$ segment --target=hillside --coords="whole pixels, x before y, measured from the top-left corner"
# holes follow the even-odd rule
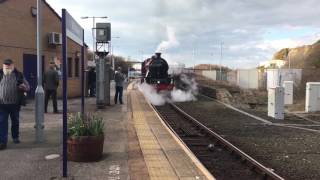
[[[195,66],[196,69],[203,70],[211,70],[209,69],[215,70],[219,70],[220,68],[220,66],[215,64],[199,64]],[[228,70],[229,68],[225,66],[221,66],[222,70]]]
[[[288,62],[286,64],[288,68],[289,62],[290,58],[290,62],[291,68],[298,68],[311,69],[315,69],[320,68],[320,41],[317,42],[311,45],[305,45],[300,47],[294,48],[286,48],[282,49],[274,54],[273,59],[280,59],[285,60]]]
[[[274,55],[273,59],[280,59],[285,60],[287,61],[285,67],[289,67],[289,57],[290,59],[290,67],[293,68],[297,68],[302,69],[302,75],[301,84],[297,87],[297,91],[296,95],[301,98],[304,98],[305,94],[305,89],[307,81],[308,82],[320,82],[320,40],[315,43],[311,45],[306,45],[294,48],[286,48],[282,49],[276,53]]]

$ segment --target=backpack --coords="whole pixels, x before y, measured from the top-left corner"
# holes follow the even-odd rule
[[[16,77],[17,85],[18,86],[22,84],[25,84],[26,87],[27,88],[22,90],[18,88],[18,105],[26,106],[27,102],[27,93],[30,89],[29,83],[27,81],[24,77],[22,73],[15,69],[14,69],[12,73],[14,73]],[[2,80],[3,76],[3,71],[4,70],[0,69],[0,81]]]

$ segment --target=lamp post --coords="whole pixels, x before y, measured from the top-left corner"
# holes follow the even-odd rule
[[[114,51],[113,47],[115,46],[111,46],[112,39],[117,39],[121,38],[117,36],[115,37],[111,37],[110,45],[111,47],[111,52],[112,66],[112,67],[115,72],[115,67],[114,56],[113,58],[114,54],[112,53],[114,53],[113,49]]]
[[[92,49],[93,51],[93,55],[92,59],[94,62],[95,58],[95,53],[94,55],[95,49],[95,41],[94,34],[95,24],[95,20],[96,18],[105,19],[109,17],[105,16],[83,16],[85,17],[81,17],[81,19],[91,19],[89,18],[93,19],[92,35],[93,43]]]
[[[43,72],[42,65],[42,38],[41,40],[42,34],[42,2],[41,0],[37,0],[37,87],[35,93],[35,120],[36,138],[35,138],[37,143],[43,142],[44,140],[44,131],[43,133],[44,125],[44,90],[42,84],[42,70]]]

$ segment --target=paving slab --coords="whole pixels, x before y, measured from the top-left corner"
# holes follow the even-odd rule
[[[34,101],[22,108],[20,128],[21,132],[21,144],[13,144],[9,137],[8,149],[0,151],[0,180],[31,180],[42,180],[46,179],[59,180],[96,180],[104,179],[111,180],[125,180],[130,179],[137,180],[160,179],[206,179],[190,158],[181,149],[176,142],[160,122],[158,118],[145,100],[141,93],[129,86],[128,91],[124,91],[124,105],[115,105],[112,103],[104,109],[96,109],[96,98],[86,98],[86,105],[85,109],[89,112],[94,112],[103,118],[105,122],[105,137],[103,157],[99,162],[88,163],[68,162],[68,178],[62,178],[62,114],[56,114],[52,113],[52,105],[50,101],[48,111],[45,115],[45,141],[42,143],[35,143],[35,133],[34,124],[35,118]],[[80,111],[80,98],[68,100],[68,108],[69,112],[76,112]],[[46,155],[58,154],[60,157],[50,160],[46,160]],[[60,111],[63,103],[60,99],[57,103]],[[111,95],[111,100],[114,92],[112,88]],[[133,100],[140,103],[134,105]],[[138,95],[133,97],[131,93]]]
[[[132,124],[128,124],[128,112],[126,91],[124,91],[124,105],[115,105],[112,103],[104,109],[96,109],[95,102],[96,98],[86,98],[86,111],[94,112],[103,117],[105,122],[105,137],[103,157],[102,161],[91,163],[86,163],[68,162],[68,172],[69,178],[61,178],[62,174],[62,114],[53,114],[51,101],[49,104],[48,112],[45,116],[45,142],[39,144],[35,143],[35,136],[34,123],[35,117],[34,106],[34,102],[30,102],[27,106],[22,108],[21,112],[20,127],[21,144],[13,144],[9,138],[8,148],[0,152],[0,172],[1,170],[0,180],[4,180],[8,179],[13,180],[28,180],[32,179],[36,180],[53,179],[66,179],[83,180],[106,179],[110,180],[115,179],[130,179],[130,173],[135,165],[141,163],[140,168],[144,166],[143,156],[133,157],[132,152],[133,146],[128,147],[128,129],[131,129],[130,140],[136,140],[137,138]],[[80,99],[68,99],[68,108],[69,112],[75,112],[80,111]],[[132,179],[138,179],[136,174],[140,174],[146,178],[143,179],[148,179],[148,174],[142,171],[134,173]],[[59,154],[60,157],[47,161],[44,157],[51,154]],[[58,99],[58,109],[62,110],[62,101]],[[139,153],[140,148],[136,145],[135,149]],[[111,93],[111,99],[113,99],[113,87]],[[129,157],[128,152],[132,155]],[[131,164],[129,167],[129,159]]]
[[[149,174],[151,179],[214,179],[211,175],[207,176],[207,174],[203,173],[203,167],[199,167],[193,160],[185,150],[183,150],[182,145],[178,143],[178,138],[174,138],[174,135],[166,126],[156,114],[155,112],[141,93],[133,88],[131,91],[129,91],[132,107],[133,119],[140,145]]]

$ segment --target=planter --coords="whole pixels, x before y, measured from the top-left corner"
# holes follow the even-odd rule
[[[99,161],[102,157],[104,140],[104,136],[102,135],[100,136],[87,136],[73,137],[69,137],[67,142],[68,146],[67,155],[68,153],[68,160],[78,162],[90,162]]]

